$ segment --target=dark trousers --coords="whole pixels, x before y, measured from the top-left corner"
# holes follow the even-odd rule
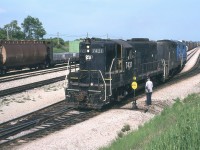
[[[146,100],[147,98],[146,103],[147,105],[151,105],[151,98],[152,92],[148,93],[146,93]]]

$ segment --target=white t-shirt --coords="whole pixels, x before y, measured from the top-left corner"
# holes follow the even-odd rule
[[[146,83],[145,88],[146,93],[154,92],[153,91],[153,85],[152,81],[148,80]]]

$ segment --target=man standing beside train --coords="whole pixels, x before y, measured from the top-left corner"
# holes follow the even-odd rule
[[[151,105],[151,98],[153,90],[153,82],[151,81],[149,76],[148,75],[146,85],[145,86],[146,96],[147,100],[146,98],[146,104],[147,106]]]

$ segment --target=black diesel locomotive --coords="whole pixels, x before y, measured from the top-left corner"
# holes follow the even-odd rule
[[[175,74],[175,70],[179,70],[183,67],[186,62],[186,46],[182,42],[166,40],[156,41],[149,41],[149,39],[141,39],[132,39],[127,41],[121,40],[95,40],[87,39],[83,42],[80,43],[80,51],[79,55],[80,63],[80,67],[78,70],[74,70],[69,67],[69,73],[66,79],[67,84],[65,90],[66,100],[69,106],[76,108],[90,108],[99,109],[103,106],[113,101],[119,101],[125,96],[132,91],[131,86],[133,80],[133,76],[137,78],[137,82],[143,83],[147,75],[151,76],[164,81],[171,76]]]

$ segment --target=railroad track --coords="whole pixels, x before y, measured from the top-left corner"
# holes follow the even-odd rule
[[[14,75],[7,76],[1,77],[0,78],[0,83],[11,81],[16,80],[22,79],[35,76],[46,74],[55,72],[67,70],[67,63],[66,66],[62,66],[60,67],[48,69],[42,70],[31,72],[27,72]],[[77,64],[75,65],[72,66],[78,67],[79,65]]]
[[[197,61],[193,67],[188,71],[180,74],[178,74],[171,79],[170,80],[170,81],[165,84],[170,84],[170,85],[175,83],[178,82],[179,82],[187,78],[191,77],[200,73],[200,56],[199,54]]]
[[[35,72],[43,70],[44,71],[50,69],[61,67],[63,67],[67,65],[69,63],[64,63],[60,64],[56,64],[53,66],[49,68],[45,68],[35,69],[31,69],[27,68],[20,70],[16,70],[10,71],[5,74],[0,74],[0,77],[4,77],[18,75],[22,74],[27,73]]]
[[[65,102],[66,101],[63,101],[33,113],[28,114],[19,118],[0,124],[0,148],[5,149],[9,149],[9,144],[12,143],[12,146],[16,145],[21,143],[18,141],[24,141],[29,142],[27,141],[33,140],[44,135],[49,134],[60,129],[70,127],[70,126],[86,120],[99,114],[100,113],[92,110],[88,110],[78,111],[71,108],[67,108]]]
[[[39,87],[50,84],[61,81],[65,79],[65,76],[61,76],[59,77],[52,78],[50,79],[44,80],[37,82],[32,83],[19,86],[3,90],[0,91],[0,97],[1,97],[13,94],[22,92],[28,90]]]
[[[0,91],[0,97],[1,97],[17,93],[21,92],[35,88],[50,84],[57,82],[62,81],[64,80],[66,76],[64,75],[65,76],[61,76],[49,79],[36,82],[23,85],[11,88],[10,88],[3,90]],[[76,65],[75,66],[71,66],[75,68],[78,66]]]
[[[187,61],[189,61],[192,57],[192,56],[200,49],[196,48],[192,50],[187,52]]]
[[[0,78],[0,83],[7,82],[15,80],[23,79],[26,78],[40,75],[45,74],[56,72],[66,70],[66,65],[65,67],[61,67],[52,69],[49,69],[37,71],[25,73],[14,75],[7,76],[3,77]]]

